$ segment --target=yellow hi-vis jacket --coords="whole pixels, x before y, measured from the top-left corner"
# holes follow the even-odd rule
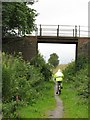
[[[58,71],[54,76],[54,77],[56,80],[57,81],[63,81],[64,76],[62,72],[60,71]]]

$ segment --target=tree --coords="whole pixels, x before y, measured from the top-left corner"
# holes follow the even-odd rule
[[[52,65],[50,66],[52,66],[56,67],[59,63],[58,57],[59,58],[57,54],[56,53],[52,53],[54,54],[51,54],[49,60],[48,58],[48,63]]]
[[[26,2],[3,2],[2,5],[2,29],[3,37],[10,35],[8,34],[12,35],[16,35],[16,30],[18,31],[18,35],[25,35],[27,32],[27,34],[32,32],[35,28],[35,23],[34,25],[35,19],[35,18],[37,15],[36,11],[33,9],[29,8]]]
[[[40,71],[44,77],[45,79],[45,81],[47,81],[51,79],[52,73],[50,70],[50,65],[47,63],[45,61],[43,57],[39,52],[35,57],[34,56],[30,62],[32,66],[33,65],[34,65],[36,69],[37,67],[39,71],[40,69]]]

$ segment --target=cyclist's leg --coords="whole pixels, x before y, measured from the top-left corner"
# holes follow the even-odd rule
[[[62,80],[61,82],[61,89],[63,89]]]
[[[58,87],[59,91],[59,95],[61,92],[61,81],[59,81],[58,83],[59,85],[59,89]]]
[[[56,83],[57,88],[56,86],[56,94],[58,94],[59,87],[58,80]]]

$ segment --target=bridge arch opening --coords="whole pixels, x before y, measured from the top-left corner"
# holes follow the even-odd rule
[[[47,63],[49,58],[50,58],[50,54],[55,53],[59,56],[59,64],[67,64],[71,62],[76,60],[76,54],[77,44],[73,43],[75,44],[72,44],[68,43],[70,44],[63,43],[65,44],[61,43],[38,43],[38,49],[39,51],[43,56]]]

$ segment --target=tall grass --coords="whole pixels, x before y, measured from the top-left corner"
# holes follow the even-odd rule
[[[62,93],[61,97],[64,103],[65,114],[64,115],[65,118],[87,118],[88,116],[88,101],[89,97],[88,84],[88,62],[87,58],[83,57],[85,56],[80,56],[77,63],[77,71],[75,70],[75,66],[74,62],[69,65],[68,66],[64,71],[65,79],[63,84],[64,88],[62,91]]]

